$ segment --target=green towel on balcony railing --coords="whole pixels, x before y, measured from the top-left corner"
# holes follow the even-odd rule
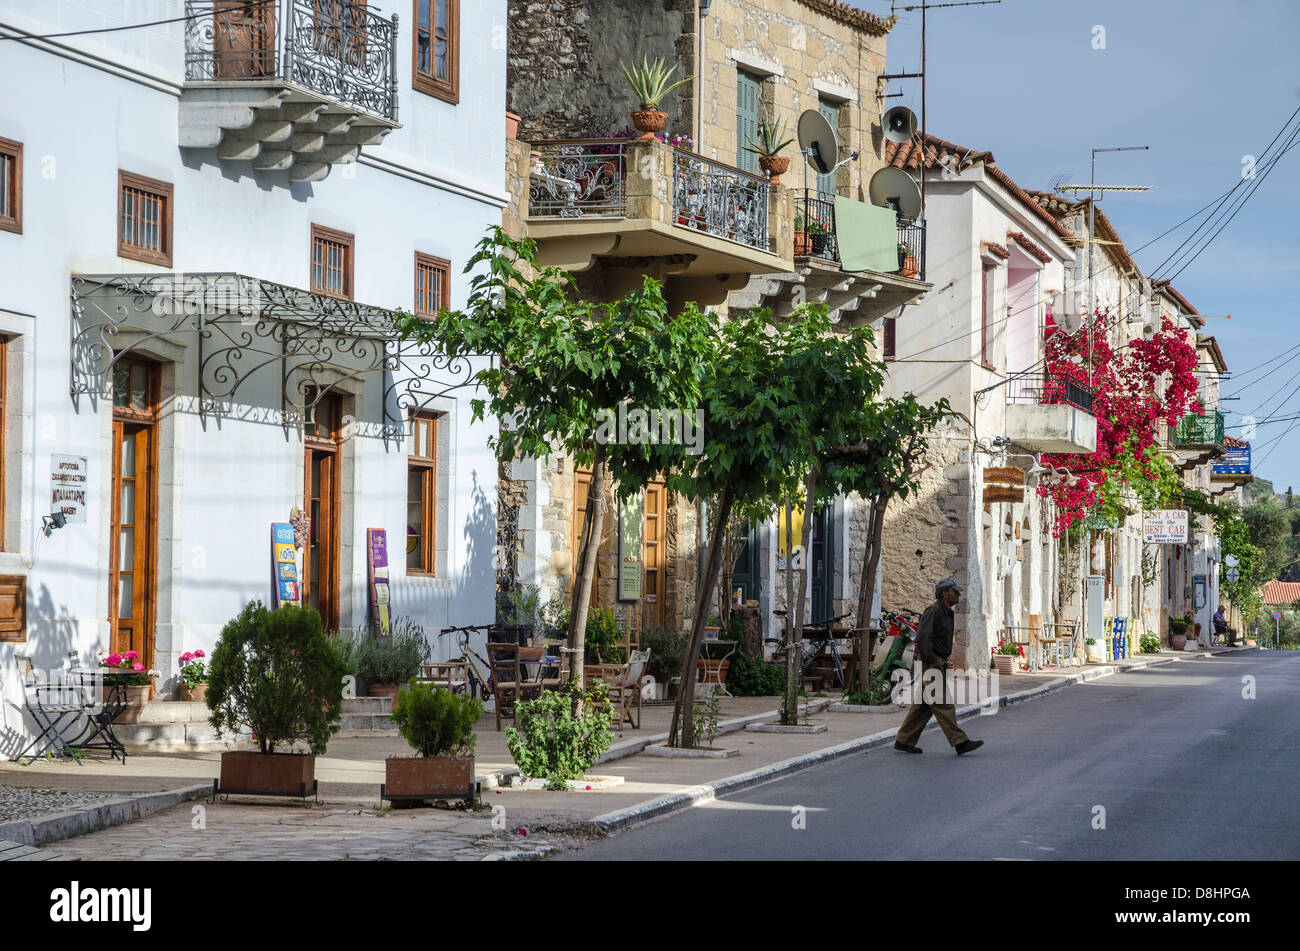
[[[842,197],[835,197],[835,227],[842,269],[846,271],[866,271],[893,272],[899,270],[897,216],[895,211]]]

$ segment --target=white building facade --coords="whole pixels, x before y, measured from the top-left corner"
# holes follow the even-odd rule
[[[496,422],[472,422],[466,383],[475,368],[394,343],[393,310],[429,313],[466,303],[465,261],[505,206],[505,0],[386,0],[385,5],[279,0],[253,12],[233,4],[173,1],[53,3],[0,2],[0,83],[13,93],[0,102],[0,150],[6,199],[0,217],[0,333],[3,337],[3,539],[0,572],[17,597],[0,644],[0,755],[13,753],[28,732],[14,654],[30,656],[38,668],[59,668],[67,653],[135,649],[159,673],[155,698],[172,696],[180,652],[213,647],[224,623],[250,599],[273,600],[271,528],[297,508],[314,517],[300,560],[302,599],[320,608],[328,629],[356,629],[372,622],[370,530],[385,531],[392,614],[421,624],[438,654],[437,628],[493,620],[498,465],[487,444]],[[60,37],[51,34],[174,19],[151,27]],[[54,499],[62,466],[84,497]],[[62,504],[70,516],[62,528],[50,522]]]

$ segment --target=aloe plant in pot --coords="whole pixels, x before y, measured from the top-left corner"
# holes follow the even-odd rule
[[[774,125],[764,120],[760,125],[757,139],[747,136],[748,145],[744,149],[758,156],[758,164],[768,175],[770,185],[782,185],[780,177],[789,169],[791,158],[778,154],[792,143],[794,139],[782,140],[787,130],[785,122],[781,120]]]
[[[381,799],[400,800],[461,798],[471,802],[474,797],[474,757],[476,737],[472,729],[482,715],[483,703],[475,697],[455,694],[444,688],[414,680],[399,695],[392,711],[392,719],[398,730],[418,755],[386,758],[386,781],[381,791]]]
[[[630,69],[620,61],[621,67],[640,103],[640,110],[632,112],[632,120],[635,127],[641,133],[640,140],[647,141],[655,139],[657,133],[663,130],[668,118],[667,114],[659,110],[659,104],[670,92],[691,81],[690,76],[669,85],[669,80],[676,71],[676,65],[668,69],[662,57],[651,64],[644,56],[641,67],[634,66]]]

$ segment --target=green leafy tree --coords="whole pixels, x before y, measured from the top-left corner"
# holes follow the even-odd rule
[[[659,283],[646,277],[642,288],[607,306],[579,299],[572,277],[556,267],[539,268],[535,242],[513,238],[495,227],[481,241],[465,272],[476,271],[465,310],[444,310],[431,320],[400,312],[397,321],[402,336],[435,345],[451,360],[493,355],[499,358],[474,376],[489,398],[472,400],[474,420],[484,420],[489,412],[504,423],[491,444],[502,463],[521,457],[546,457],[557,448],[592,470],[589,497],[579,545],[578,571],[572,591],[569,636],[571,647],[582,657],[598,549],[604,526],[607,474],[626,498],[641,490],[651,477],[676,465],[686,447],[667,443],[622,445],[596,437],[620,404],[646,409],[693,408],[700,404],[702,382],[708,376],[716,344],[716,318],[692,304],[670,317]]]
[[[1259,567],[1263,580],[1275,579],[1292,559],[1292,536],[1289,512],[1273,499],[1266,499],[1247,506],[1242,513],[1242,518],[1248,530],[1250,542],[1262,551]]]

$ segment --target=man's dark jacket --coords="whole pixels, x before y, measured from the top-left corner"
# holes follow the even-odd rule
[[[952,650],[954,629],[954,613],[942,600],[937,600],[925,610],[919,623],[916,645],[923,663],[928,666],[944,666]]]

